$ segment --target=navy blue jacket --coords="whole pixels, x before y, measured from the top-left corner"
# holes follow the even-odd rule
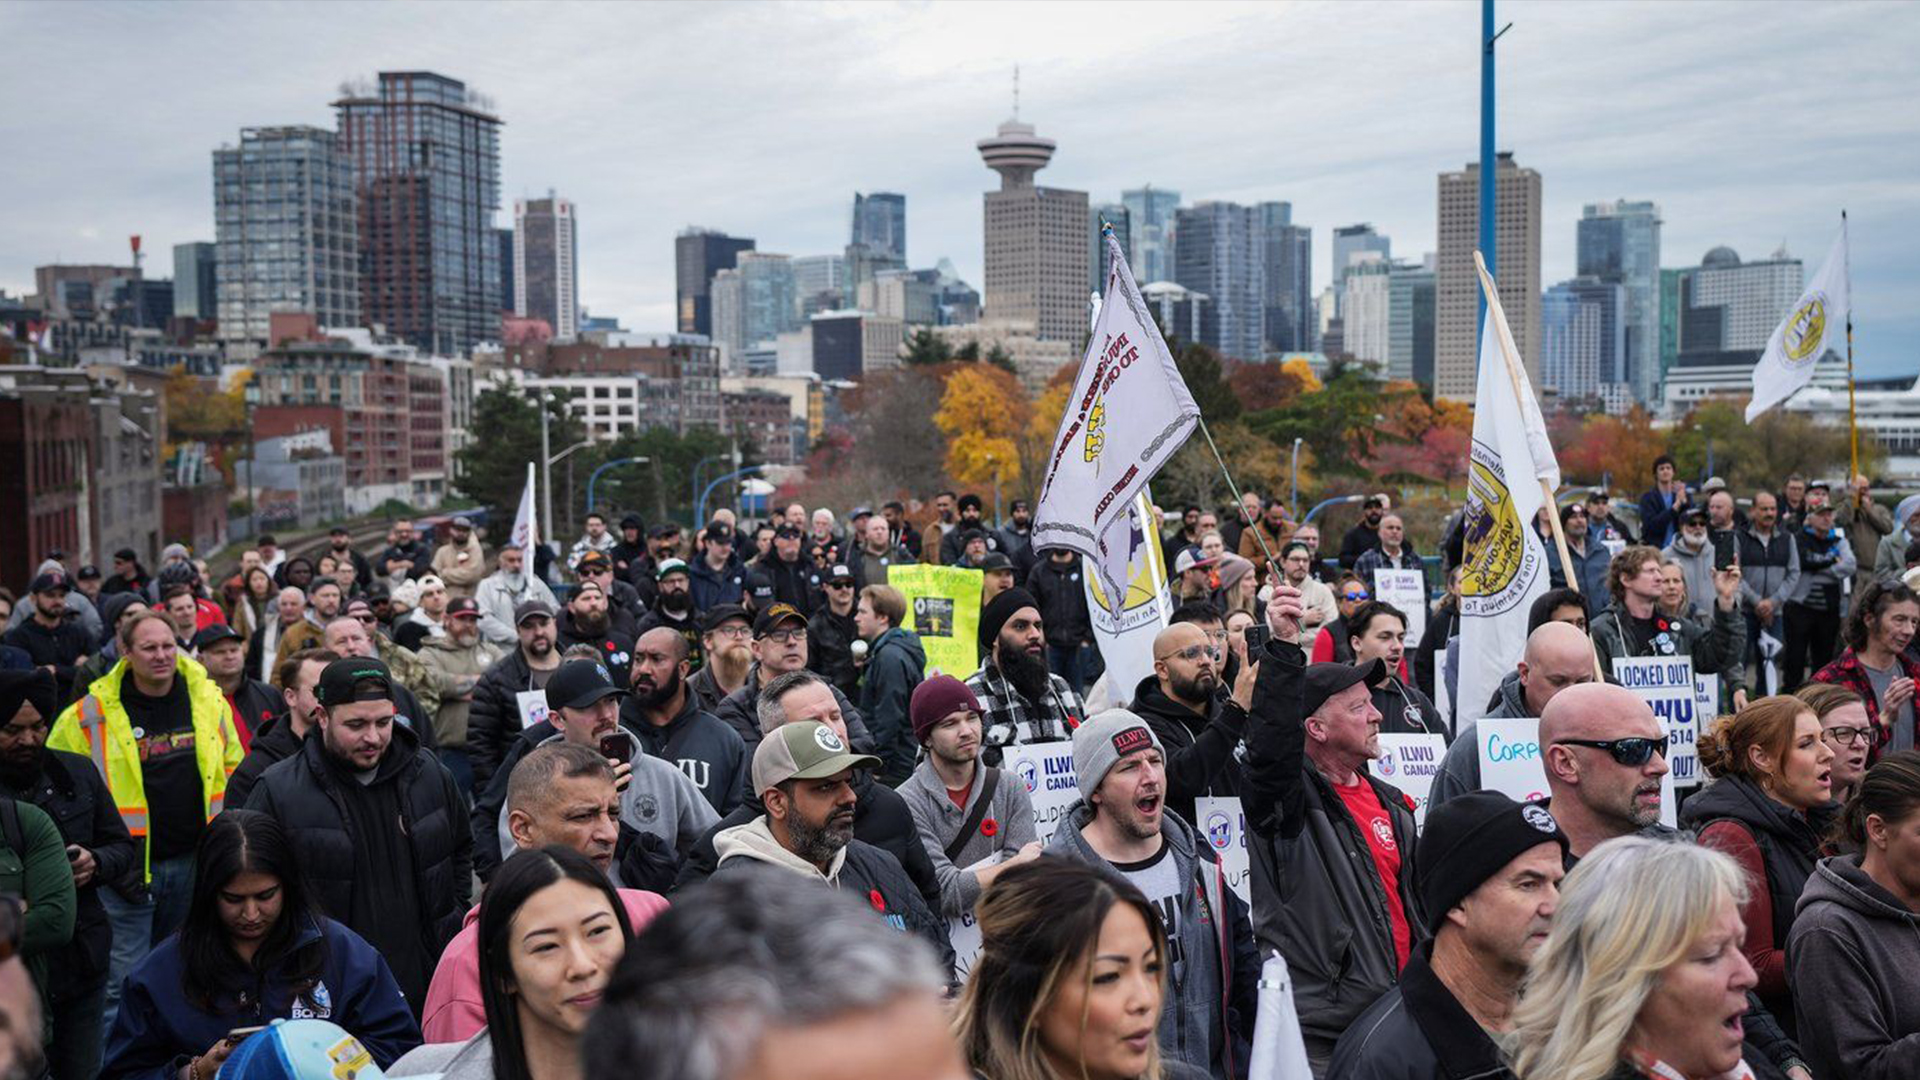
[[[161,943],[127,975],[116,1019],[107,1041],[100,1080],[175,1080],[181,1068],[236,1027],[264,1025],[274,1019],[327,1018],[356,1036],[383,1069],[423,1041],[421,1031],[384,959],[361,937],[339,923],[323,917],[304,926],[297,948],[324,936],[327,954],[312,1002],[291,993],[292,987],[270,976],[247,992],[244,1006],[236,995],[217,1012],[208,1012],[190,1002],[183,988],[184,962],[177,932]]]

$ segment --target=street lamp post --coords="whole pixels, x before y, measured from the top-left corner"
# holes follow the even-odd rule
[[[1292,447],[1291,470],[1290,516],[1298,521],[1298,462],[1300,450],[1303,443],[1303,438],[1297,436],[1293,441]]]
[[[597,480],[602,473],[617,466],[648,463],[650,459],[644,456],[637,456],[608,461],[595,468],[590,475],[587,492],[588,497],[586,509],[588,513],[594,512],[596,503],[595,494],[595,485]]]

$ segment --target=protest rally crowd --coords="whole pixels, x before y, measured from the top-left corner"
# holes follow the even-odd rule
[[[1461,514],[1421,544],[1385,494],[1335,543],[1276,499],[1167,510],[1162,526],[1171,611],[1144,679],[1112,679],[1096,642],[1081,556],[1034,546],[1025,502],[996,523],[971,493],[837,512],[791,504],[760,523],[722,511],[696,529],[589,513],[578,541],[546,552],[487,542],[466,518],[430,539],[400,521],[377,550],[356,550],[342,528],[317,558],[290,555],[265,536],[224,581],[177,544],[151,569],[123,551],[106,571],[49,560],[9,608],[0,665],[0,1039],[11,1044],[7,1077],[63,1080],[375,1075],[552,1080],[594,1077],[1233,1078],[1259,1073],[1275,952],[1289,972],[1293,1034],[1314,1077],[1560,1080],[1920,1077],[1919,495],[1889,509],[1861,477],[1748,492],[1682,482],[1663,458],[1643,494],[1584,490],[1556,509],[1568,552],[1547,540],[1552,588],[1531,606],[1525,651],[1489,701],[1459,701]],[[1686,658],[1717,704],[1683,749],[1642,694],[1614,680],[1617,659]],[[1519,795],[1484,783],[1480,724],[1532,718],[1544,788]],[[901,592],[903,569],[930,564],[978,573],[978,611],[951,618]],[[1418,800],[1378,767],[1382,735],[1432,735],[1444,749]],[[920,628],[972,626],[977,668],[940,670]],[[1236,871],[1206,815],[1237,799],[1246,853]],[[1417,573],[1413,604],[1381,585]],[[1669,774],[1684,748],[1705,775]]]

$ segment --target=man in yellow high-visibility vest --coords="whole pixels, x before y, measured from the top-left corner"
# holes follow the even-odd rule
[[[227,779],[245,755],[227,698],[201,665],[178,649],[174,626],[164,613],[152,610],[133,617],[118,630],[121,659],[57,718],[46,745],[90,757],[101,773],[124,823],[143,852],[137,874],[100,893],[114,930],[108,988],[107,1027],[117,1009],[118,992],[128,970],[184,921],[191,897],[195,846],[206,823],[223,809]]]

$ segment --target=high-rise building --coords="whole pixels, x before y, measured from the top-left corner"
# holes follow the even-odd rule
[[[1743,263],[1733,249],[1723,246],[1708,251],[1698,267],[1685,271],[1681,278],[1679,363],[1684,365],[1713,353],[1752,353],[1754,361],[1764,351],[1770,336],[1803,287],[1803,264],[1780,249],[1767,259]]]
[[[341,146],[351,163],[360,212],[362,317],[417,347],[441,354],[465,354],[478,342],[498,340],[501,324],[499,251],[493,218],[499,203],[499,119],[489,102],[457,80],[428,71],[379,72],[377,85],[350,87],[336,103]]]
[[[1259,208],[1227,202],[1205,201],[1175,212],[1174,281],[1190,290],[1206,294],[1209,299],[1203,314],[1201,342],[1230,357],[1256,361],[1262,356],[1266,289],[1264,275],[1265,247]]]
[[[1433,257],[1430,253],[1422,264],[1396,263],[1390,271],[1391,300],[1389,346],[1387,370],[1390,378],[1413,381],[1430,389],[1434,378],[1435,300],[1435,272],[1433,266]]]
[[[209,242],[192,242],[173,245],[174,274],[173,306],[175,317],[208,320],[216,318],[216,244]]]
[[[678,235],[675,242],[677,327],[680,333],[709,335],[713,332],[709,289],[714,276],[720,270],[734,268],[740,252],[754,250],[755,240],[733,237],[715,230],[689,226]]]
[[[1311,230],[1306,226],[1292,224],[1290,202],[1278,201],[1258,204],[1264,238],[1265,321],[1268,352],[1310,352],[1314,345],[1314,316],[1311,286]]]
[[[361,278],[360,225],[352,169],[336,133],[309,126],[243,128],[238,146],[213,151],[215,221],[215,315],[222,340],[269,343],[269,316],[275,312],[310,312],[323,327],[353,327],[361,324],[363,293]]]
[[[1377,253],[1381,260],[1391,261],[1391,238],[1381,235],[1370,222],[1334,228],[1332,234],[1332,280],[1335,290],[1338,313],[1345,316],[1344,292],[1346,279],[1356,259],[1367,253]]]
[[[518,317],[546,319],[557,340],[566,341],[577,337],[579,316],[577,269],[577,217],[572,203],[549,192],[548,198],[515,200],[515,239],[513,267],[515,286],[513,311]]]
[[[903,194],[887,193],[860,194],[855,192],[849,244],[864,247],[877,254],[887,256],[904,267],[906,260],[906,198]]]
[[[1386,375],[1390,367],[1392,316],[1392,267],[1390,261],[1373,248],[1357,251],[1346,267],[1344,302],[1342,312],[1345,351],[1355,359],[1372,366],[1378,374]]]
[[[1585,205],[1577,229],[1576,275],[1625,286],[1628,305],[1623,313],[1625,352],[1617,381],[1626,384],[1635,398],[1652,408],[1660,399],[1661,368],[1659,346],[1660,316],[1660,220],[1658,207],[1653,202],[1618,200]]]
[[[846,288],[845,260],[842,254],[795,257],[792,261],[795,282],[796,314],[802,323],[813,314],[846,307],[851,299]]]
[[[1104,293],[1106,273],[1109,268],[1106,263],[1106,246],[1103,234],[1103,224],[1112,227],[1123,258],[1131,269],[1134,265],[1131,244],[1130,210],[1122,203],[1107,203],[1094,207],[1090,216],[1091,254],[1091,291]]]
[[[1201,340],[1209,299],[1205,294],[1193,291],[1171,282],[1151,282],[1141,287],[1142,297],[1152,311],[1163,333],[1167,338],[1185,342]]]
[[[1584,276],[1556,284],[1543,295],[1541,309],[1541,391],[1557,393],[1565,401],[1584,401],[1612,396],[1632,400],[1628,382],[1628,317],[1630,301],[1625,285]]]
[[[1472,256],[1479,243],[1479,165],[1471,162],[1461,171],[1441,173],[1438,179],[1438,248],[1436,294],[1436,345],[1434,390],[1437,397],[1472,402],[1477,384],[1480,285]],[[1518,349],[1532,380],[1539,380],[1541,176],[1537,171],[1515,165],[1511,152],[1500,152],[1497,160],[1495,224],[1496,258],[1493,269],[1501,301]]]
[[[729,349],[727,361],[734,370],[747,349],[775,341],[779,335],[804,325],[798,313],[792,258],[785,255],[748,251],[738,254],[736,267],[717,272],[711,284],[713,340]]]
[[[1156,189],[1149,185],[1122,192],[1122,203],[1127,209],[1130,238],[1124,245],[1129,254],[1129,265],[1141,284],[1172,280],[1174,214],[1181,202],[1180,192]]]
[[[514,256],[515,230],[511,227],[494,229],[497,240],[499,263],[501,267],[501,287],[499,301],[500,310],[504,313],[514,311],[517,284],[514,271]]]
[[[1032,176],[1052,159],[1056,143],[1036,135],[1034,126],[1010,119],[999,126],[996,135],[976,143],[985,164],[1001,176],[1001,189],[984,195],[984,315],[991,320],[1032,324],[1040,341],[1080,341],[1087,333],[1089,200],[1086,192],[1036,186]]]

